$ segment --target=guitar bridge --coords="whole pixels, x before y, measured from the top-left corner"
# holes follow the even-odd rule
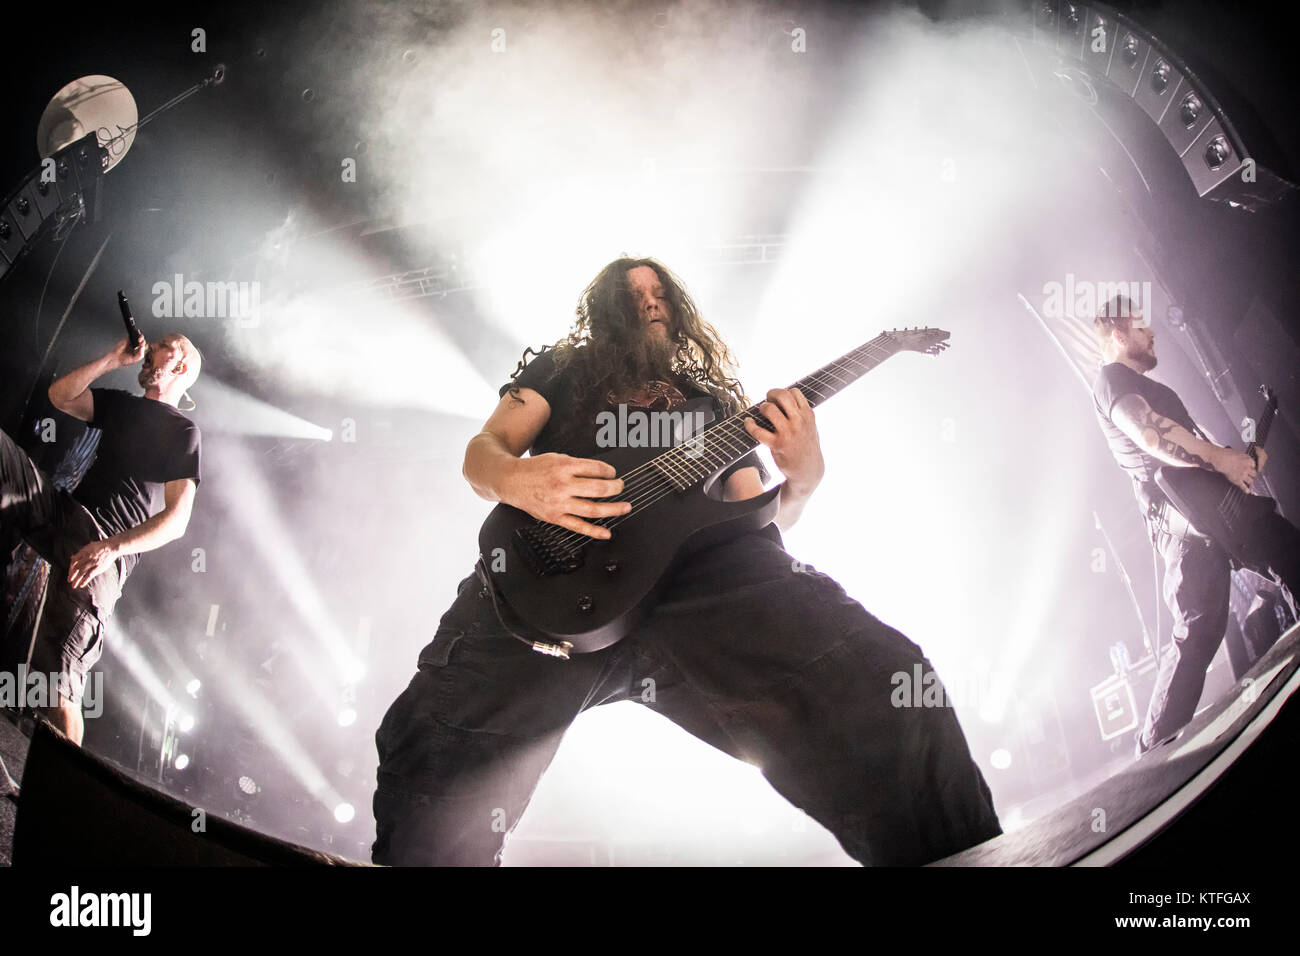
[[[513,542],[516,551],[534,573],[540,576],[550,576],[574,571],[583,564],[580,555],[581,549],[570,550],[565,546],[558,547],[546,540],[546,536],[555,532],[554,526],[539,523],[537,525],[516,529]]]

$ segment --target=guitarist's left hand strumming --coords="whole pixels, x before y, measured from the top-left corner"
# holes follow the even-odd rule
[[[767,392],[767,401],[758,406],[758,410],[771,424],[774,431],[769,431],[751,420],[745,419],[745,427],[750,436],[770,449],[775,463],[787,480],[782,487],[776,523],[783,530],[788,530],[795,522],[824,475],[825,467],[813,409],[798,388],[777,388]],[[727,497],[731,500],[744,500],[763,493],[763,485],[753,469],[745,469],[734,476],[735,498],[729,485]]]

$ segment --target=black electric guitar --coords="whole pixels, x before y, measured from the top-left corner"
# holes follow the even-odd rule
[[[493,510],[480,530],[478,571],[496,602],[504,601],[521,623],[541,639],[531,640],[534,649],[560,657],[599,650],[622,639],[647,614],[675,562],[694,551],[766,526],[777,516],[780,485],[746,501],[723,502],[718,476],[757,445],[742,424],[746,418],[771,431],[771,424],[755,405],[722,421],[714,423],[668,448],[619,448],[597,457],[613,466],[624,481],[623,493],[600,501],[631,501],[629,514],[589,520],[612,530],[611,539],[599,540],[541,520],[503,503]],[[888,331],[795,383],[814,408],[897,352],[913,351],[936,355],[947,348],[948,332],[936,328]],[[673,410],[687,421],[712,421],[711,399],[700,396]]]
[[[1266,496],[1250,494],[1233,485],[1224,475],[1201,468],[1164,466],[1157,470],[1154,480],[1180,513],[1201,533],[1212,539],[1240,561],[1245,561],[1243,553],[1249,539],[1249,530],[1255,523],[1275,510],[1275,500]],[[1255,440],[1248,445],[1246,451],[1258,460],[1256,449],[1263,447],[1277,409],[1277,395],[1266,385],[1261,385],[1260,390],[1267,402],[1255,429]]]

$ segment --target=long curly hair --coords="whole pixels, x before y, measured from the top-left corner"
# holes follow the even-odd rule
[[[582,292],[576,310],[576,320],[569,333],[551,346],[525,350],[513,374],[513,383],[526,365],[530,353],[536,355],[553,348],[556,372],[566,374],[574,397],[574,416],[558,437],[561,444],[578,435],[606,405],[608,395],[642,385],[644,351],[637,347],[645,335],[627,272],[645,265],[656,271],[672,310],[674,351],[671,371],[721,402],[725,415],[732,415],[751,404],[735,374],[734,358],[716,329],[703,318],[683,283],[671,270],[653,258],[620,257],[607,264]],[[518,400],[518,386],[514,384],[509,393]]]

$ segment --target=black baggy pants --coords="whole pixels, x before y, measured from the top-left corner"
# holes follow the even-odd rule
[[[385,715],[376,737],[379,756],[374,862],[396,865],[499,865],[505,838],[518,822],[570,723],[587,708],[619,700],[637,700],[724,752],[757,765],[775,789],[831,831],[851,857],[867,865],[923,864],[992,838],[1001,832],[989,791],[951,707],[899,705],[898,677],[932,669],[918,646],[868,613],[831,578],[795,561],[773,538],[759,532],[698,553],[677,569],[651,616],[624,640],[602,651],[561,660],[540,655],[503,631],[475,575],[464,579],[432,642],[420,653],[417,674]]]

